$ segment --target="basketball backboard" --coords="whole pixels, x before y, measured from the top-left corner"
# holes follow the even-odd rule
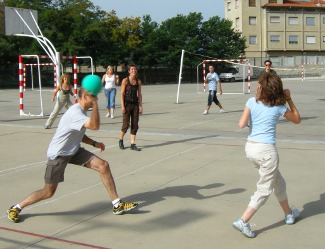
[[[38,22],[38,12],[35,10],[25,9],[10,7],[5,7],[5,35],[23,34],[32,35],[32,33],[33,32],[36,35],[38,35],[38,29],[36,24],[34,24]],[[31,32],[25,24],[26,23],[27,24],[32,31],[32,32]],[[24,19],[25,23],[23,21],[20,17],[20,16]],[[35,21],[33,19],[34,16]],[[17,13],[18,11],[19,15]]]

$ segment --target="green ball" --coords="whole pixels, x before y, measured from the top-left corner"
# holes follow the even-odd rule
[[[86,75],[82,80],[82,87],[91,94],[91,95],[96,96],[101,92],[102,88],[102,84],[101,79],[99,76],[95,75]]]

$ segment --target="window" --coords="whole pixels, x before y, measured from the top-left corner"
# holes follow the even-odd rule
[[[270,41],[273,42],[280,42],[280,36],[278,35],[271,35],[270,37]]]
[[[269,3],[277,3],[277,0],[269,0]]]
[[[239,2],[238,4],[239,0],[235,0],[235,9],[238,9],[239,7]]]
[[[315,36],[306,36],[306,43],[309,44],[315,44],[316,43],[316,39]]]
[[[249,44],[256,44],[257,43],[257,39],[256,36],[249,36]]]
[[[289,35],[289,44],[298,44],[298,36]]]
[[[249,0],[249,7],[256,7],[256,0]]]
[[[325,42],[325,36],[323,36],[323,42]]]
[[[249,25],[256,25],[256,17],[249,17]]]
[[[323,24],[325,24],[325,17],[323,17]]]
[[[270,22],[273,23],[280,23],[280,17],[278,16],[271,16],[270,18]]]
[[[227,10],[230,11],[231,11],[231,2],[229,0],[227,3]]]
[[[236,28],[239,28],[239,18],[236,18],[236,24],[235,22]]]
[[[306,17],[306,25],[309,26],[315,26],[315,18],[313,17]]]
[[[291,25],[298,25],[298,17],[289,17],[288,20],[288,24]]]

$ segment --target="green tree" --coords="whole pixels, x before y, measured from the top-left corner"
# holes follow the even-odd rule
[[[207,21],[202,23],[202,43],[201,47],[203,50],[203,54],[214,57],[220,59],[227,59],[238,58],[241,54],[245,53],[246,46],[245,44],[246,40],[241,33],[237,31],[232,28],[232,21],[225,19],[221,19],[217,16],[211,18]]]

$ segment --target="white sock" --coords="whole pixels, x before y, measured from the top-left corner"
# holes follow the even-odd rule
[[[113,199],[112,203],[115,208],[117,208],[120,202],[120,199],[118,198],[114,200]]]
[[[15,205],[14,208],[16,208],[20,210],[22,210],[22,209],[19,204],[19,203]]]

